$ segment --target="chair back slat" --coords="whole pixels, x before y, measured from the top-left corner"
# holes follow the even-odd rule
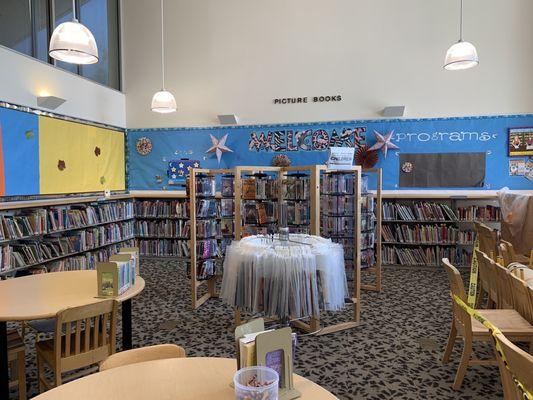
[[[498,293],[498,309],[507,309],[512,308],[513,301],[511,289],[510,284],[510,273],[508,269],[502,266],[487,258],[486,261],[489,264],[493,266],[496,273],[496,278],[497,280],[496,285]]]
[[[66,325],[64,330],[65,332],[65,352],[64,350],[65,357],[69,357],[70,356],[71,346],[71,342],[72,330],[71,332],[72,327],[70,323],[66,324],[64,325]],[[63,328],[61,325],[61,330],[62,332]]]
[[[84,341],[84,352],[88,352],[90,349],[90,342],[91,344],[90,337],[91,329],[85,329],[84,332],[85,332]],[[86,318],[85,321],[85,327],[91,327],[93,318]],[[95,318],[94,318],[95,320],[97,319]]]
[[[449,261],[447,258],[443,258],[442,263],[447,273],[450,286],[450,292],[452,296],[453,314],[455,320],[458,325],[458,328],[462,328],[462,333],[466,336],[472,336],[472,324],[470,315],[460,307],[458,306],[453,298],[453,295],[457,296],[466,303],[467,299],[463,281],[459,272]]]
[[[115,300],[105,300],[91,305],[69,308],[58,312],[56,320],[56,332],[65,332],[54,339],[55,343],[56,359],[61,361],[62,370],[70,370],[102,361],[115,351],[115,341],[117,304]]]
[[[504,398],[523,399],[521,393],[513,382],[512,375],[525,386],[528,391],[533,391],[533,356],[522,350],[511,342],[502,334],[498,334],[497,339],[509,368],[509,370],[505,367],[499,354],[497,354],[501,374],[503,379],[504,387],[504,392],[508,395]]]
[[[475,221],[474,225],[476,232],[479,244],[479,249],[486,254],[492,259],[495,260],[498,255],[498,231],[491,228],[484,224]]]
[[[95,346],[99,346],[100,344],[99,336],[100,328],[100,319],[99,317],[95,317],[94,320],[93,337],[93,342]]]
[[[477,257],[480,275],[480,280],[482,275],[486,276],[487,281],[486,286],[488,294],[488,308],[492,308],[497,307],[499,300],[498,294],[499,294],[497,283],[498,279],[496,273],[495,265],[490,258],[483,252],[479,250],[476,250],[476,255]]]
[[[528,288],[525,282],[512,274],[510,274],[509,277],[510,286],[513,300],[513,308],[524,318],[531,324],[533,324],[533,317],[529,297]]]

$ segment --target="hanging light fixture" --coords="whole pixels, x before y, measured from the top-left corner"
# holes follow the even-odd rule
[[[49,54],[54,59],[74,64],[93,64],[98,62],[98,51],[96,42],[94,37],[90,30],[76,19],[76,15],[75,0],[72,0],[72,4],[73,20],[62,23],[56,27],[50,39]]]
[[[460,0],[460,36],[459,41],[451,46],[448,50],[446,54],[444,66],[445,70],[461,70],[471,68],[477,66],[479,63],[477,52],[475,46],[469,42],[463,41],[463,0]]]
[[[169,91],[165,90],[165,82],[164,51],[164,17],[163,0],[161,0],[161,59],[162,81],[162,89],[154,94],[152,99],[151,106],[152,111],[160,113],[171,113],[176,111],[177,107],[175,99],[173,95]]]

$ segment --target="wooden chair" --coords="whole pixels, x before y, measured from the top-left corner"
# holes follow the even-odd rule
[[[478,263],[479,273],[479,292],[485,291],[487,299],[485,308],[490,309],[496,308],[498,301],[498,296],[496,284],[496,273],[494,265],[486,262],[485,253],[475,249]],[[476,308],[482,308],[481,305],[484,296],[483,293],[479,293],[476,302]]]
[[[513,380],[513,376],[524,385],[529,391],[533,391],[533,355],[529,354],[518,347],[508,340],[504,335],[499,334],[495,337],[501,348],[503,354],[507,363],[507,368],[498,352],[497,354],[498,361],[504,394],[505,400],[522,400],[524,397]]]
[[[504,240],[500,240],[499,249],[502,256],[504,260],[504,266],[508,266],[511,262],[519,262],[523,264],[528,265],[530,260],[527,256],[515,253],[514,246],[509,242]]]
[[[488,255],[491,259],[496,260],[498,253],[498,231],[489,227],[486,225],[479,222],[474,222],[474,225],[479,243],[479,250],[483,252]]]
[[[497,309],[508,309],[513,308],[513,299],[510,284],[510,278],[511,274],[508,269],[493,261],[488,257],[484,255],[486,263],[494,267],[495,271],[496,281],[496,286],[498,294],[498,300]]]
[[[162,344],[129,350],[113,354],[103,361],[100,365],[100,371],[101,371],[126,365],[148,361],[172,358],[181,358],[186,357],[185,351],[182,347],[172,344]]]
[[[464,343],[463,350],[459,365],[454,382],[452,386],[454,390],[459,390],[469,365],[492,365],[497,363],[497,359],[481,360],[483,359],[472,358],[472,342],[491,342],[491,334],[481,323],[474,319],[453,300],[454,294],[466,303],[467,299],[466,293],[460,273],[454,266],[449,263],[448,259],[443,259],[442,263],[448,275],[451,290],[453,310],[452,323],[448,341],[443,356],[442,362],[447,364],[457,338],[461,338]],[[517,311],[509,309],[502,310],[477,310],[479,314],[485,317],[495,325],[511,340],[533,343],[533,328]]]
[[[531,324],[533,324],[533,305],[531,302],[530,296],[528,292],[528,287],[526,283],[522,280],[515,276],[510,273],[509,279],[510,287],[512,295],[513,301],[513,308],[518,312]]]
[[[26,400],[26,388],[25,355],[25,345],[21,337],[16,330],[8,331],[8,361],[11,375],[11,379],[9,383],[9,388],[18,387],[19,396],[19,400]]]
[[[84,306],[69,308],[59,311],[56,316],[55,335],[53,339],[36,342],[38,378],[40,391],[62,384],[62,374],[77,369],[99,363],[115,352],[116,334],[117,302],[113,300],[107,300]],[[48,382],[44,375],[45,364],[49,365],[54,373],[54,384]]]

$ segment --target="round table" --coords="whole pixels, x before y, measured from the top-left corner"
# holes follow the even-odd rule
[[[38,400],[120,400],[124,399],[133,400],[144,400],[148,399],[157,400],[214,400],[235,399],[234,389],[230,385],[237,367],[235,359],[217,358],[198,358],[167,359],[133,364],[104,371],[67,383],[42,394],[33,399]],[[338,399],[334,395],[307,379],[295,374],[294,379],[295,388],[301,392],[301,399],[326,400]]]
[[[104,300],[97,297],[97,272],[93,270],[83,270],[38,274],[0,281],[0,398],[8,398],[8,392],[7,371],[8,367],[7,354],[7,321],[23,321],[52,318],[56,316],[57,312],[65,308],[91,304]],[[132,348],[131,307],[131,299],[143,291],[146,282],[138,275],[134,286],[122,295],[114,298],[122,304],[123,350]]]

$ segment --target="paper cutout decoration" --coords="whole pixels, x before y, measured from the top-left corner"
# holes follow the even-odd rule
[[[410,162],[404,162],[401,167],[403,172],[406,173],[411,173],[413,170],[413,164]]]
[[[272,166],[281,167],[288,167],[291,165],[291,161],[289,157],[287,155],[283,154],[279,154],[279,155],[274,156],[272,160]]]
[[[168,161],[168,166],[167,175],[169,180],[168,183],[170,185],[177,185],[182,183],[186,179],[189,174],[190,168],[200,168],[200,161],[183,158],[184,159],[172,160]]]
[[[224,135],[221,139],[218,139],[211,134],[210,134],[212,145],[206,152],[207,153],[215,153],[219,164],[220,164],[221,159],[224,152],[233,152],[233,150],[232,150],[225,145],[228,135],[228,134]]]
[[[374,133],[376,139],[376,143],[368,150],[377,150],[381,149],[385,159],[387,157],[387,153],[388,149],[399,149],[399,147],[391,142],[392,134],[393,136],[394,131],[392,131],[388,134],[383,136],[379,132],[375,131],[374,132]]]
[[[57,168],[61,171],[65,170],[66,168],[66,164],[64,160],[58,160]]]
[[[149,154],[152,150],[152,147],[153,149],[152,143],[149,138],[145,137],[142,137],[137,140],[136,147],[137,152],[141,155],[145,156]]]
[[[101,152],[101,150],[97,145],[94,150],[95,156],[98,156],[96,157],[100,156]]]
[[[375,150],[371,150],[365,145],[361,145],[356,152],[355,159],[356,165],[360,165],[364,169],[368,169],[373,168],[377,164],[378,160],[378,155]]]
[[[105,184],[106,180],[104,176],[101,176],[100,178],[100,182],[102,185]]]
[[[27,130],[25,133],[25,137],[26,139],[30,139],[34,137],[34,134],[32,130]]]

